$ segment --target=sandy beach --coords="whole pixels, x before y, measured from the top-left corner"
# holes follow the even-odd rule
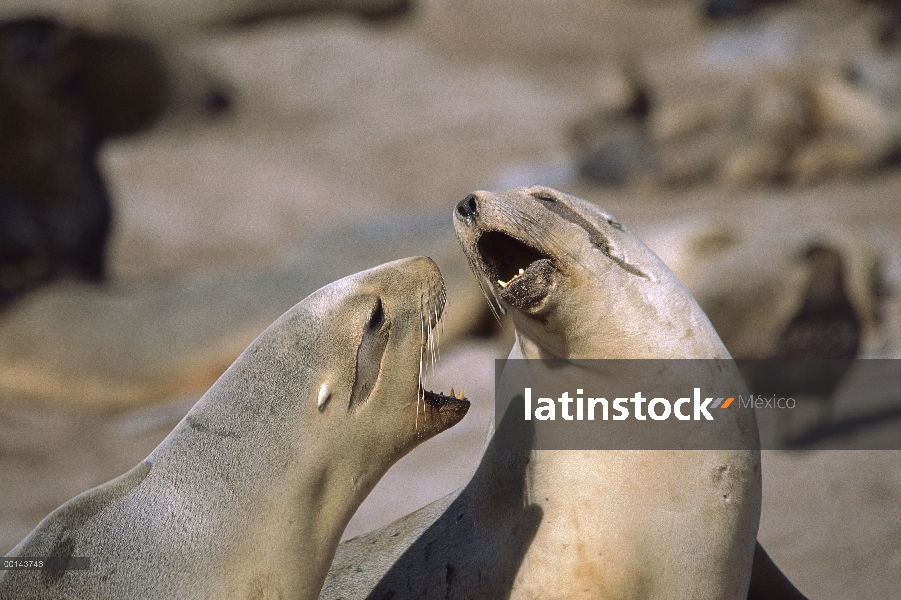
[[[351,520],[344,539],[376,528],[452,491],[469,480],[493,414],[493,360],[507,355],[512,337],[484,320],[488,309],[468,275],[462,251],[456,264],[450,211],[469,191],[544,183],[599,203],[665,257],[676,226],[688,220],[714,219],[739,227],[802,230],[816,220],[863,232],[860,243],[878,252],[887,290],[878,331],[878,356],[901,359],[901,172],[895,160],[823,161],[824,167],[787,170],[794,180],[765,181],[709,175],[700,166],[682,179],[639,172],[617,186],[598,186],[578,177],[580,151],[571,138],[573,125],[594,115],[614,74],[630,68],[653,93],[657,128],[693,129],[691,123],[717,122],[774,72],[834,73],[849,64],[901,66],[897,55],[878,49],[870,32],[880,17],[874,4],[820,0],[768,7],[745,26],[706,23],[699,17],[703,2],[500,0],[493,2],[423,0],[401,20],[371,23],[341,15],[269,20],[246,27],[201,29],[168,37],[167,55],[191,61],[233,90],[232,109],[214,117],[176,110],[147,132],[106,143],[100,161],[115,207],[108,280],[99,290],[63,282],[35,292],[0,318],[0,340],[6,349],[47,337],[10,339],[11,332],[38,330],[9,320],[42,318],[27,306],[55,306],[53,314],[85,323],[58,307],[86,306],[95,298],[145,298],[160,290],[237,280],[240,273],[284,272],[318,287],[341,268],[422,253],[439,253],[452,298],[459,302],[441,360],[428,381],[434,390],[463,385],[474,406],[461,424],[419,447],[393,467]],[[13,382],[15,369],[0,370],[0,553],[9,551],[47,514],[69,498],[123,473],[147,455],[267,322],[303,297],[260,286],[260,308],[233,311],[229,335],[203,337],[209,355],[175,386],[135,385],[121,404],[102,386],[104,401],[90,402],[91,388],[67,392],[66,381]],[[901,594],[901,451],[764,451],[763,502],[759,539],[790,579],[811,599],[894,598]],[[163,327],[158,320],[181,314],[185,329],[216,320],[195,306],[179,314],[179,300],[157,301],[158,311],[130,309],[135,328],[93,340],[80,354],[102,353],[128,376],[130,360],[151,361],[166,348],[143,354],[135,333]],[[348,228],[446,214],[446,232],[418,245],[370,226],[364,256],[343,255],[330,264],[332,249],[362,244]],[[901,117],[901,76],[883,78],[886,115]],[[677,172],[669,155],[661,154],[664,174]],[[166,379],[175,367],[163,366],[154,377]],[[186,341],[173,354],[194,352]]]

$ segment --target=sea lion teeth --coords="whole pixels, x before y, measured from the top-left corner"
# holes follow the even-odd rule
[[[77,496],[49,515],[11,552],[10,556],[90,556],[90,571],[0,571],[0,598],[231,598],[264,597],[316,599],[340,537],[355,510],[389,467],[419,443],[458,423],[468,411],[469,401],[421,392],[424,283],[428,283],[427,317],[437,319],[443,307],[444,285],[435,263],[424,256],[396,261],[339,280],[313,293],[279,318],[251,344],[147,459],[122,477]]]
[[[525,273],[525,269],[520,268],[517,274],[512,275],[511,279],[506,282],[499,279],[497,281],[500,286],[504,289],[508,286],[515,280]]]
[[[513,278],[500,294],[500,298],[507,304],[532,313],[540,312],[544,306],[544,302],[554,287],[556,267],[551,259],[540,259],[533,262],[523,274]]]

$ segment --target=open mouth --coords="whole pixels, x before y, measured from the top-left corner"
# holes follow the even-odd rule
[[[427,437],[446,430],[460,422],[467,413],[470,407],[470,401],[465,398],[463,388],[457,394],[452,387],[449,394],[428,390],[419,385],[419,397],[424,400],[422,414],[417,410],[416,430],[422,436]]]
[[[420,296],[420,313],[422,337],[420,355],[419,397],[423,399],[427,405],[436,411],[440,421],[447,427],[451,426],[460,420],[468,410],[470,403],[465,397],[463,389],[456,393],[452,387],[450,393],[436,392],[424,388],[422,383],[426,368],[426,361],[430,362],[433,369],[438,359],[439,323],[446,304],[446,290],[442,283],[438,286],[429,285],[428,293]]]
[[[464,391],[462,388],[456,394],[453,388],[450,389],[450,393],[446,395],[440,392],[434,392],[420,387],[421,392],[426,402],[434,408],[439,410],[446,405],[451,404],[456,405],[462,402],[468,406],[469,402],[464,395]]]
[[[557,270],[556,264],[549,255],[500,231],[487,231],[479,237],[476,246],[487,271],[486,275],[498,291],[500,298],[509,304],[518,308],[532,307],[545,298],[553,286],[554,274]]]

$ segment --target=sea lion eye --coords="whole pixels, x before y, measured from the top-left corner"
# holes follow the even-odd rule
[[[378,299],[374,308],[370,316],[368,327],[370,331],[378,330],[384,322],[384,312],[382,303],[380,299]]]
[[[390,323],[386,317],[381,298],[376,298],[356,353],[356,371],[348,408],[352,410],[361,405],[368,399],[378,379],[381,368],[381,362],[385,354],[390,333]]]
[[[618,222],[612,219],[608,219],[607,221],[609,225],[619,230],[623,229],[621,224]]]
[[[554,196],[549,193],[545,191],[540,191],[532,193],[533,198],[547,202],[555,203],[557,200]]]

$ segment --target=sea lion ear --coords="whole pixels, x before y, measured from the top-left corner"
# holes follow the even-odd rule
[[[321,386],[319,390],[318,398],[317,402],[318,408],[321,412],[323,410],[325,405],[331,396],[332,391],[331,386],[328,382],[324,382]]]

